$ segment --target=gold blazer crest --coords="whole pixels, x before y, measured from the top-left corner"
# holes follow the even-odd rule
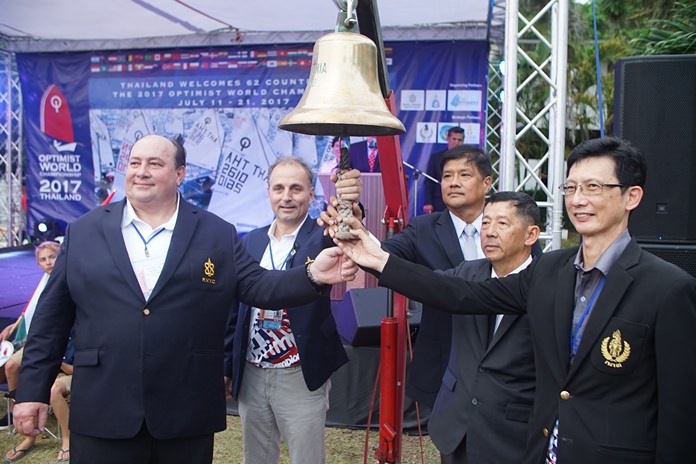
[[[205,277],[201,278],[202,282],[210,284],[215,285],[216,281],[213,277],[215,273],[215,266],[209,257],[208,259],[203,265]]]
[[[622,363],[628,359],[631,353],[631,348],[629,343],[622,339],[621,333],[618,329],[613,332],[611,337],[606,337],[601,344],[601,353],[605,359],[604,364],[610,367],[617,368],[623,367]]]

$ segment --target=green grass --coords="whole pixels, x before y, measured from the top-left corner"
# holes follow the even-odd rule
[[[327,464],[362,464],[365,446],[365,430],[352,430],[326,427]],[[228,429],[215,435],[214,464],[242,464],[242,436],[239,418],[235,416],[228,416],[227,424]],[[436,464],[440,462],[439,455],[428,436],[422,437],[423,449],[423,458],[421,462],[420,440],[418,436],[410,436],[404,435],[403,440],[401,462],[405,464]],[[37,440],[35,449],[18,462],[25,464],[47,464],[55,462],[61,444],[45,434]],[[23,437],[17,434],[9,435],[6,430],[0,432],[0,452],[3,456],[7,451],[21,442]],[[375,463],[374,450],[377,445],[378,436],[376,432],[371,432],[370,437],[368,457],[367,463]],[[287,452],[283,445],[280,464],[290,464]],[[48,426],[51,431],[58,430],[55,420],[51,415]]]

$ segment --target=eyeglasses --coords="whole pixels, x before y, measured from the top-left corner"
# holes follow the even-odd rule
[[[573,196],[578,189],[586,196],[594,196],[599,195],[603,192],[604,188],[613,188],[617,187],[622,188],[629,187],[624,184],[606,183],[590,182],[586,184],[564,184],[558,187],[563,196]]]

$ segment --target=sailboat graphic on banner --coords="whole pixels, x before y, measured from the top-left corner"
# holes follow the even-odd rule
[[[221,135],[220,122],[217,113],[214,109],[207,109],[199,119],[193,125],[186,135],[185,142],[187,153],[187,161],[192,164],[211,170],[217,170],[220,155],[222,150],[223,138]]]
[[[74,142],[74,136],[73,127],[69,105],[67,100],[63,94],[54,83],[47,87],[42,96],[40,104],[40,128],[42,132],[49,136],[62,141],[70,143]]]
[[[239,231],[246,232],[262,225],[270,223],[274,214],[268,205],[267,192],[268,167],[275,159],[268,142],[260,132],[251,111],[243,109],[235,112],[231,131],[227,133],[215,180],[208,210],[221,217],[234,218],[234,223]],[[283,147],[285,153],[291,153],[290,147]]]
[[[111,170],[114,166],[114,161],[113,150],[111,144],[111,138],[106,124],[96,115],[90,114],[90,127],[92,134],[92,149],[94,160],[102,170]]]
[[[114,173],[114,186],[118,193],[114,197],[114,201],[124,197],[125,176],[128,162],[133,144],[139,139],[144,136],[152,133],[151,129],[151,125],[145,115],[142,111],[137,111],[133,119],[127,129],[122,141]]]

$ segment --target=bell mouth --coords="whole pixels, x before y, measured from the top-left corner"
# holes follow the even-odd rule
[[[389,112],[376,112],[372,110],[352,107],[348,108],[333,107],[329,110],[323,109],[298,109],[290,113],[280,122],[279,127],[284,130],[308,135],[325,136],[333,135],[344,136],[390,136],[403,134],[405,129],[402,123]]]

